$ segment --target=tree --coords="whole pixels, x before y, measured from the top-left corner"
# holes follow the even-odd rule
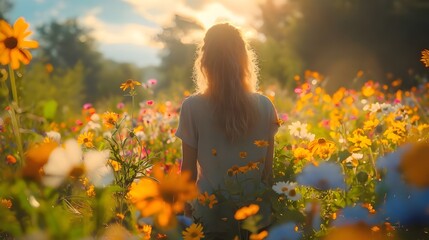
[[[161,60],[160,71],[163,75],[160,83],[160,87],[165,88],[172,88],[176,89],[181,87],[189,90],[192,86],[192,74],[193,64],[195,59],[196,45],[193,41],[187,43],[186,38],[196,32],[204,30],[203,26],[194,20],[194,19],[178,15],[176,15],[173,24],[167,27],[164,27],[162,32],[156,38],[164,44],[164,48],[161,52]]]
[[[53,65],[55,69],[73,69],[78,63],[82,64],[84,72],[84,81],[85,91],[84,91],[87,101],[94,101],[97,97],[97,82],[98,80],[97,75],[100,70],[100,63],[102,56],[95,48],[95,41],[90,34],[90,30],[80,26],[76,19],[70,19],[63,22],[59,22],[53,21],[42,26],[37,29],[39,36],[41,58],[45,63],[49,63]]]
[[[270,0],[261,6],[264,23],[261,30],[268,39],[272,39],[278,44],[285,43],[296,52],[299,61],[303,62],[303,68],[319,71],[330,78],[328,87],[334,89],[339,86],[344,85],[346,81],[353,79],[358,70],[364,70],[366,78],[372,78],[378,81],[384,81],[386,73],[390,72],[397,77],[402,78],[411,85],[415,73],[426,71],[419,61],[421,49],[428,48],[429,34],[426,30],[429,26],[429,2],[421,0],[291,0],[276,6]]]
[[[6,17],[7,13],[13,8],[13,3],[9,0],[0,0],[0,20],[7,20]]]

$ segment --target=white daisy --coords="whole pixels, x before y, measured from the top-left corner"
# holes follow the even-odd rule
[[[58,143],[60,143],[61,139],[61,134],[55,131],[48,131],[50,132],[46,132],[46,136],[50,139]]]
[[[83,154],[81,148],[76,140],[68,140],[64,143],[64,147],[58,147],[52,151],[47,162],[43,168],[45,174],[42,179],[43,184],[47,186],[56,187],[60,186],[63,181],[70,175],[80,175],[85,173],[91,183],[96,187],[104,187],[113,181],[113,170],[110,165],[107,164],[110,152],[108,150],[100,151],[92,150]]]
[[[305,135],[306,137],[308,133],[307,128],[308,124],[304,123],[299,122],[301,121],[295,121],[297,122],[292,122],[288,127],[289,130],[291,135],[300,138],[305,138]]]
[[[284,195],[290,200],[291,200],[295,201],[300,199],[301,197],[301,195],[296,192],[296,188],[297,184],[292,182],[293,183],[287,182],[277,182],[272,188],[276,193]]]

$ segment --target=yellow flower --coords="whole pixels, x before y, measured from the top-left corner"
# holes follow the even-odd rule
[[[309,143],[308,148],[313,154],[318,152],[322,147],[334,148],[335,146],[334,142],[327,140],[324,138],[319,138],[314,140]]]
[[[267,147],[269,146],[269,142],[264,140],[255,140],[254,143],[257,147]]]
[[[26,40],[24,39],[32,33],[26,29],[30,26],[25,20],[21,17],[16,20],[12,28],[5,20],[0,20],[0,64],[5,65],[10,64],[11,68],[15,70],[19,68],[21,62],[28,65],[32,58],[31,53],[26,49],[31,48],[38,48],[38,42],[31,40]]]
[[[79,144],[83,145],[88,148],[90,148],[94,147],[93,142],[93,136],[94,136],[92,132],[87,132],[83,133],[78,136],[78,140],[77,140]]]
[[[256,234],[257,233],[252,233],[250,236],[249,240],[261,240],[265,239],[268,235],[268,232],[264,230],[264,231],[261,232]]]
[[[421,52],[422,56],[420,60],[420,61],[424,63],[425,67],[429,67],[429,50],[427,49],[425,49]]]
[[[369,97],[375,94],[375,90],[373,86],[371,85],[373,84],[369,85],[365,84],[365,86],[363,86],[361,90],[363,95],[366,97]]]
[[[86,191],[87,196],[90,197],[94,197],[96,195],[95,190],[95,189],[94,185],[90,185]]]
[[[324,159],[328,159],[336,150],[336,149],[335,145],[325,145],[327,146],[322,146],[315,152],[320,158]],[[316,166],[318,166],[318,163],[313,161],[311,162]]]
[[[119,116],[119,115],[113,112],[105,112],[102,116],[104,125],[108,128],[111,128],[115,126],[118,120]]]
[[[109,162],[115,172],[119,171],[121,168],[122,167],[120,163],[114,160],[109,160]]]
[[[364,127],[362,128],[366,131],[371,131],[375,129],[375,127],[377,127],[378,126],[380,122],[379,120],[375,118],[376,119],[370,120],[368,120],[364,122]]]
[[[311,152],[307,149],[300,147],[297,148],[293,150],[293,154],[295,158],[295,162],[296,162],[300,161],[304,159],[308,159],[311,158]]]
[[[354,133],[352,137],[348,137],[347,139],[352,143],[353,143],[354,150],[359,150],[367,148],[372,145],[371,144],[370,138],[369,140],[368,137],[357,133]]]
[[[149,225],[144,224],[140,229],[139,227],[139,231],[143,234],[143,240],[150,240],[151,238],[152,227],[153,226]]]
[[[127,81],[121,84],[120,88],[124,91],[129,88],[132,88],[130,89],[134,90],[134,87],[137,86],[141,85],[141,83],[137,81],[130,79],[127,80]]]
[[[127,197],[130,201],[141,213],[143,217],[154,216],[155,222],[161,227],[165,228],[174,226],[175,221],[175,215],[183,210],[186,201],[193,199],[199,194],[195,183],[190,180],[191,174],[187,172],[178,173],[178,168],[175,164],[166,175],[160,165],[155,165],[153,168],[153,177],[159,181],[156,181],[151,178],[142,178],[139,182],[132,185]]]
[[[199,240],[205,237],[203,230],[203,228],[201,224],[197,224],[193,223],[192,225],[187,228],[182,232],[183,238],[185,240]]]
[[[418,142],[413,144],[408,151],[403,154],[400,163],[399,167],[404,178],[407,182],[413,185],[418,187],[425,188],[429,186],[429,143],[422,142]]]
[[[208,194],[206,191],[204,194],[200,194],[198,197],[198,200],[200,204],[204,206],[207,205],[208,205],[210,209],[214,207],[212,206],[217,203],[219,203],[218,202],[215,195],[214,194],[208,195]]]
[[[255,204],[250,204],[249,206],[245,206],[239,209],[235,212],[234,218],[237,220],[243,220],[251,216],[256,214],[259,210],[259,206]]]

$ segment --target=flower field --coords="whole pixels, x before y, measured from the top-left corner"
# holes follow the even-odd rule
[[[278,109],[279,131],[276,136],[272,186],[259,189],[255,195],[245,195],[246,175],[258,168],[258,161],[236,166],[225,172],[227,189],[214,193],[199,193],[187,172],[180,172],[181,156],[181,141],[175,137],[181,101],[164,101],[151,98],[138,102],[135,97],[142,91],[149,91],[158,84],[154,79],[140,81],[128,79],[118,86],[130,101],[119,103],[115,109],[98,109],[91,103],[84,104],[79,114],[62,122],[43,120],[28,115],[21,104],[16,80],[19,70],[31,62],[31,54],[28,49],[37,47],[37,41],[26,40],[28,23],[19,18],[13,27],[2,21],[0,27],[0,62],[2,66],[0,78],[2,91],[10,93],[5,109],[0,109],[0,239],[205,239],[204,227],[198,220],[184,216],[185,202],[194,201],[210,209],[215,209],[217,205],[228,204],[237,208],[234,217],[239,234],[233,239],[429,239],[429,81],[421,79],[420,84],[408,90],[401,89],[400,79],[385,85],[371,79],[353,89],[341,88],[331,94],[324,89],[325,78],[316,72],[308,71],[296,77],[294,93],[279,89],[262,92],[270,98]],[[261,230],[259,226],[261,218],[258,214],[264,204],[268,204],[272,210],[272,226]],[[422,52],[422,62],[429,66],[428,50]],[[262,148],[267,147],[267,142],[256,140],[255,145]],[[245,152],[239,152],[242,158],[253,159]],[[363,78],[363,72],[359,72],[354,80]]]

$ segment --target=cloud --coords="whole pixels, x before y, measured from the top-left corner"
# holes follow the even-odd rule
[[[266,0],[235,0],[233,1],[227,0],[165,0],[161,1],[157,0],[147,0],[143,1],[139,0],[122,0],[129,4],[143,17],[161,26],[168,24],[172,21],[174,15],[177,14],[194,17],[208,27],[221,20],[226,20],[244,27],[249,27],[255,24],[260,11],[259,10],[259,4]]]
[[[143,47],[147,47],[158,48],[163,47],[154,40],[154,36],[158,33],[158,28],[154,27],[150,27],[139,24],[133,23],[118,24],[110,23],[101,20],[98,16],[101,12],[101,8],[95,8],[91,10],[81,18],[79,20],[83,25],[91,29],[92,29],[92,36],[98,41],[104,44],[126,44]]]
[[[128,4],[141,16],[158,26],[161,32],[162,27],[171,25],[175,14],[181,15],[194,18],[203,25],[206,29],[218,22],[227,21],[241,28],[247,38],[259,37],[257,30],[261,24],[260,17],[260,9],[259,5],[266,1],[264,0],[183,0],[147,0],[143,1],[139,0],[121,0]],[[201,39],[201,33],[192,33],[185,39],[181,39],[185,42],[195,42]]]

